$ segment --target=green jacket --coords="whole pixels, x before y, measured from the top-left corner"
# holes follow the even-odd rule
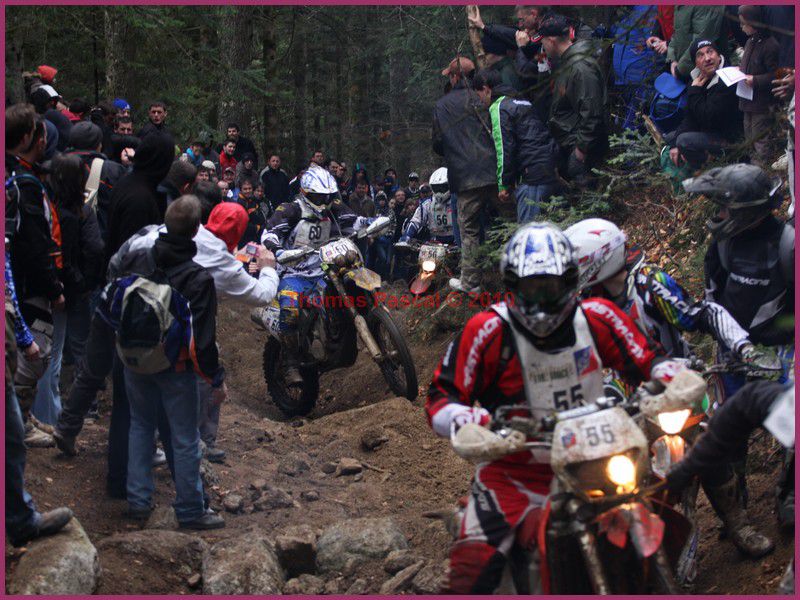
[[[605,79],[599,65],[593,56],[591,43],[585,41],[578,41],[568,48],[561,57],[560,62],[552,77],[552,99],[548,124],[552,135],[560,147],[572,149],[577,147],[583,152],[589,153],[593,150],[604,149],[607,143],[606,106],[607,99]]]
[[[693,57],[689,56],[689,47],[695,39],[705,39],[713,41],[721,55],[727,55],[727,40],[725,34],[724,20],[725,10],[724,6],[717,6],[709,5],[703,6],[681,5],[674,8],[674,33],[668,45],[667,56],[668,62],[677,62],[680,75],[684,78],[688,77],[695,65]]]

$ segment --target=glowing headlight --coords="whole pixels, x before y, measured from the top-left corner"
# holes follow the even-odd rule
[[[691,413],[690,408],[676,411],[659,413],[657,416],[659,427],[667,434],[673,435],[679,433],[683,428]]]
[[[431,260],[426,260],[422,262],[422,270],[426,272],[432,272],[436,269],[436,265],[435,261]]]
[[[614,455],[607,463],[606,471],[609,478],[613,483],[624,488],[632,489],[635,485],[636,473],[636,469],[632,460],[628,457],[624,455]]]

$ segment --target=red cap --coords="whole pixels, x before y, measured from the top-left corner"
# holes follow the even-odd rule
[[[37,67],[37,72],[38,72],[43,83],[48,84],[52,84],[55,78],[58,71],[54,68],[50,66],[46,65],[41,65]]]
[[[236,248],[246,229],[248,222],[248,214],[244,207],[235,202],[222,202],[212,209],[207,223],[205,227],[218,238],[225,242],[229,252],[233,252]]]

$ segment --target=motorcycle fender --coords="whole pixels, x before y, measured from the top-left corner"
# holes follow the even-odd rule
[[[381,279],[378,274],[364,267],[361,267],[347,274],[359,288],[369,291],[373,291],[381,287]]]
[[[657,515],[653,513],[643,504],[637,502],[635,503],[622,505],[609,510],[598,517],[601,533],[606,533],[608,541],[620,548],[624,548],[629,536],[639,555],[646,559],[657,551],[663,541],[665,525],[663,520]]]
[[[413,294],[418,295],[424,294],[430,287],[433,280],[432,278],[426,278],[422,275],[415,278],[410,287],[410,290]]]

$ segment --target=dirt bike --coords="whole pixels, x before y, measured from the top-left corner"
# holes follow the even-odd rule
[[[501,456],[523,450],[550,451],[550,461],[555,475],[548,499],[542,511],[531,511],[518,529],[498,593],[603,594],[681,593],[674,573],[692,528],[689,520],[659,498],[664,482],[648,485],[651,476],[647,440],[632,415],[643,411],[652,414],[664,407],[682,406],[681,410],[696,403],[696,389],[681,388],[682,381],[667,400],[651,401],[647,410],[635,402],[620,405],[607,398],[599,398],[592,404],[561,412],[538,421],[523,414],[531,412],[527,407],[502,407],[493,414],[491,441],[479,432],[480,426],[469,424],[452,433],[451,438],[456,453],[470,460],[495,460]],[[478,457],[481,447],[489,447],[489,456]]]
[[[308,247],[286,250],[277,259],[277,263],[285,265],[298,262],[318,251],[325,282],[323,293],[306,299],[299,311],[300,367],[303,383],[300,388],[287,386],[283,376],[279,324],[280,306],[276,298],[264,312],[263,319],[252,318],[257,323],[266,325],[269,335],[263,350],[263,371],[270,397],[286,416],[304,416],[314,408],[318,397],[320,374],[332,370],[352,366],[358,357],[359,341],[378,365],[383,376],[393,393],[414,400],[419,392],[414,362],[403,336],[386,307],[377,302],[375,296],[381,285],[381,279],[377,274],[363,266],[363,257],[352,239],[377,236],[388,227],[389,219],[381,217],[361,231],[329,241],[318,249]]]
[[[417,261],[419,268],[417,275],[411,282],[409,288],[412,293],[416,296],[432,293],[441,288],[453,274],[450,267],[452,262],[451,258],[457,256],[460,250],[457,246],[437,241],[431,241],[420,243],[414,240],[406,242],[397,242],[394,246],[396,250],[414,252],[418,253]]]

